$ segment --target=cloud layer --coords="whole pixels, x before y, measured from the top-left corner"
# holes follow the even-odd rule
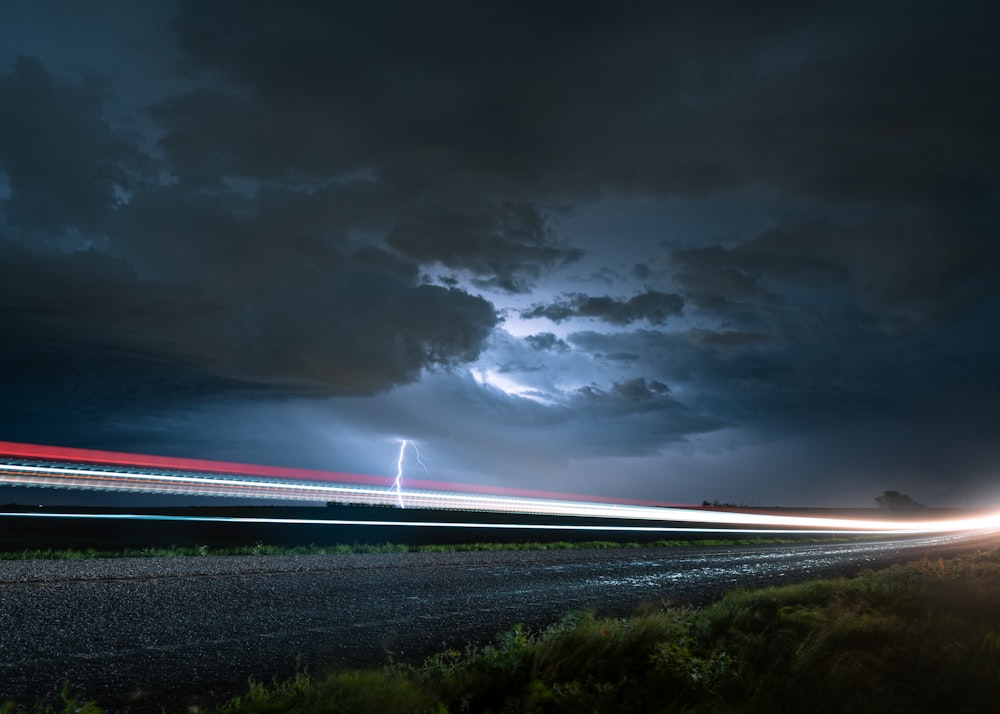
[[[816,458],[838,467],[792,477],[827,482],[895,463],[925,486],[947,476],[934,449],[963,460],[971,484],[991,466],[986,435],[1000,423],[1000,329],[1000,71],[996,8],[984,3],[953,7],[934,2],[755,3],[751,5],[580,2],[568,7],[516,2],[163,2],[133,15],[128,29],[93,22],[75,41],[46,41],[46,4],[0,27],[19,28],[18,55],[0,55],[0,310],[8,341],[2,352],[4,433],[28,440],[147,443],[147,448],[210,448],[192,425],[214,423],[238,454],[246,413],[304,414],[351,438],[421,433],[450,441],[452,474],[520,481],[585,473],[599,492],[598,461],[611,458],[641,489],[654,489],[666,467],[742,449],[771,464],[761,444],[810,444],[819,452],[853,451],[858,459]],[[274,431],[276,460],[304,451],[287,429]],[[886,435],[884,450],[858,441],[857,423]],[[334,457],[371,471],[382,455],[358,460],[346,449]],[[736,491],[740,469],[715,463]],[[925,434],[912,459],[904,435]]]

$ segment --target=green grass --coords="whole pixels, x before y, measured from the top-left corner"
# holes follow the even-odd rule
[[[68,686],[64,686],[58,697],[58,704],[40,702],[33,707],[26,709],[11,702],[0,703],[0,714],[21,714],[28,711],[32,714],[104,714],[104,710],[92,701],[80,701],[73,696]]]
[[[363,676],[374,693],[394,692],[393,712],[605,712],[724,712],[753,714],[765,712],[908,712],[995,712],[1000,688],[1000,550],[950,561],[927,561],[844,579],[821,580],[778,588],[736,592],[705,608],[657,608],[615,620],[576,613],[544,631],[530,632],[517,626],[489,645],[442,652],[417,665],[390,665],[378,672],[329,674],[314,680],[300,673],[293,688],[326,693],[300,709],[301,699],[288,699],[288,683],[267,687],[256,685],[252,694],[226,706],[226,713],[295,711],[337,712],[374,711],[367,701],[355,708],[340,705],[324,708],[323,697],[346,696]]]
[[[313,677],[300,673],[288,680],[267,686],[252,681],[248,693],[224,704],[217,709],[218,714],[238,714],[244,712],[294,712],[298,714],[321,714],[327,712],[351,712],[357,714],[379,714],[402,712],[413,714],[443,714],[447,712],[431,693],[418,688],[402,674],[385,671],[350,671],[329,673],[321,677]]]
[[[39,560],[43,559],[76,560],[101,558],[140,557],[193,557],[214,555],[311,555],[394,553],[480,552],[636,548],[727,546],[801,543],[812,542],[841,542],[854,539],[836,538],[802,538],[796,539],[756,537],[737,539],[661,540],[645,543],[601,541],[571,542],[566,541],[517,543],[497,543],[487,542],[447,545],[365,544],[343,544],[324,546],[311,545],[301,546],[279,546],[260,543],[231,547],[214,547],[206,545],[174,546],[167,548],[133,548],[109,550],[91,548],[73,549],[23,549],[0,552],[0,560]]]
[[[783,587],[733,592],[705,608],[652,606],[624,618],[602,618],[590,613],[572,614],[548,628],[532,632],[520,625],[500,635],[494,643],[443,651],[420,663],[389,663],[381,669],[310,674],[303,671],[285,682],[253,683],[246,693],[218,707],[219,714],[270,712],[327,712],[464,713],[678,712],[748,714],[778,712],[955,714],[996,711],[1000,682],[1000,549],[952,560],[929,560],[848,578],[817,580]],[[9,704],[0,714],[17,711]]]

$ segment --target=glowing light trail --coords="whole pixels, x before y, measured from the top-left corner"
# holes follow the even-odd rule
[[[366,520],[273,518],[210,516],[193,516],[146,514],[97,514],[75,513],[0,512],[1,517],[82,519],[101,520],[172,521],[304,525],[404,527],[525,530],[665,533],[731,533],[765,535],[828,535],[832,534],[859,535],[917,535],[926,531],[909,529],[887,530],[829,530],[722,528],[698,527],[605,525],[503,523],[424,521],[388,521]]]
[[[419,464],[424,465],[412,440],[401,440],[396,479],[389,491],[385,479],[345,475],[347,482],[335,482],[336,473],[151,457],[132,457],[143,465],[127,464],[130,455],[112,453],[103,465],[98,458],[110,453],[77,450],[57,461],[25,458],[32,448],[47,454],[46,447],[19,445],[0,462],[0,483],[23,486],[230,497],[403,506],[402,473],[406,447],[413,446]],[[899,534],[1000,530],[1000,513],[972,518],[908,521],[807,516],[716,510],[565,497],[539,492],[474,492],[473,487],[421,481],[416,483],[440,488],[405,489],[407,508],[472,511],[551,517],[607,519],[609,524],[466,524],[419,522],[425,526],[485,528],[535,528],[549,530],[624,530],[655,532],[714,532],[718,529],[758,532],[892,533]],[[367,524],[362,521],[306,521],[315,524]],[[370,524],[412,526],[417,523],[393,520]],[[10,445],[0,442],[0,456],[9,450]],[[625,525],[630,521],[648,521],[648,525]],[[181,464],[210,468],[185,470]],[[72,457],[81,455],[83,463],[73,463]]]
[[[80,464],[94,464],[102,467],[122,466],[134,469],[153,469],[225,474],[238,474],[243,476],[314,481],[331,481],[371,485],[384,484],[386,479],[376,476],[298,468],[282,467],[175,457],[170,457],[107,451],[0,441],[0,459],[10,461],[18,459],[69,462]]]
[[[0,462],[18,463],[31,462],[52,462],[95,465],[104,468],[125,467],[131,469],[210,474],[259,478],[281,481],[289,480],[307,482],[373,485],[391,488],[391,479],[385,477],[339,472],[171,457],[5,442],[0,441]],[[605,502],[603,498],[580,494],[569,494],[495,486],[462,484],[409,479],[410,486],[417,489],[471,493],[482,495],[513,496],[533,498],[549,498],[587,502]],[[675,504],[669,504],[631,499],[617,499],[616,503],[662,507]]]

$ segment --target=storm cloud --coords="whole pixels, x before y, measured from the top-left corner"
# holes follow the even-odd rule
[[[1000,133],[1000,45],[994,40],[999,11],[988,3],[672,3],[383,2],[159,1],[127,9],[109,0],[84,19],[57,3],[43,1],[0,14],[0,314],[6,329],[0,352],[1,438],[269,461],[380,471],[387,455],[363,444],[394,438],[422,438],[442,477],[667,499],[745,501],[759,483],[761,499],[835,493],[838,480],[852,483],[851,504],[869,491],[926,489],[945,504],[985,483],[997,462],[990,436],[1000,424]],[[700,491],[712,468],[720,491]],[[796,468],[773,475],[785,457]]]
[[[522,311],[521,316],[528,319],[543,317],[557,323],[576,317],[597,319],[611,324],[624,325],[643,320],[655,325],[663,325],[669,316],[680,314],[685,301],[679,295],[653,291],[648,291],[626,299],[616,299],[609,296],[589,296],[582,294],[575,294],[547,305],[535,305],[531,309]]]

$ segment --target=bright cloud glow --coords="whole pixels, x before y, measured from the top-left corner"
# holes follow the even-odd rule
[[[493,387],[508,395],[526,399],[548,406],[556,406],[557,402],[545,396],[537,390],[522,384],[511,378],[495,371],[488,370],[472,370],[471,373],[479,384]]]

